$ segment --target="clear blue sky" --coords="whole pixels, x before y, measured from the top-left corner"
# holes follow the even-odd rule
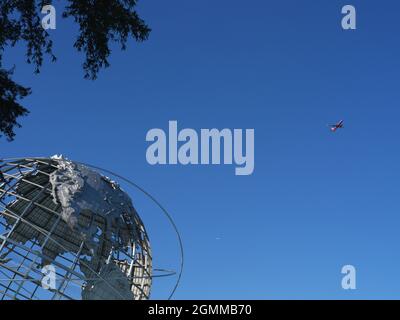
[[[34,94],[23,102],[31,109],[31,115],[23,120],[15,142],[0,141],[0,157],[50,156],[56,153],[114,170],[133,180],[151,192],[173,215],[181,231],[186,250],[186,266],[181,286],[175,297],[179,299],[250,298],[260,299],[275,298],[400,298],[400,205],[399,98],[400,52],[399,27],[400,5],[398,1],[356,0],[226,1],[141,0],[139,12],[153,29],[149,40],[142,44],[130,43],[127,51],[114,50],[110,69],[102,72],[96,82],[84,81],[81,66],[83,57],[72,49],[76,28],[70,21],[58,19],[58,30],[52,31],[58,63],[46,63],[39,76],[33,75],[33,67],[24,65],[21,47],[6,53],[8,67],[16,63],[16,79],[33,88]],[[145,159],[147,130],[158,127],[167,129],[169,120],[177,120],[180,128],[254,128],[256,137],[255,173],[250,176],[236,177],[232,166],[150,166]],[[172,244],[163,249],[162,242],[174,236],[166,224],[157,222],[158,216],[142,210],[141,214],[155,243],[154,254],[167,261]],[[341,266],[352,263],[357,269],[357,290],[352,292],[341,290]],[[357,31],[341,30],[341,7],[352,3],[357,9]],[[344,119],[346,128],[332,135],[325,124]],[[154,297],[162,297],[169,282],[163,283],[157,280]]]

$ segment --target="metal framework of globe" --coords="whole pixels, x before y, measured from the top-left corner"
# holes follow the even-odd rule
[[[68,299],[130,299],[141,300],[149,298],[152,281],[152,257],[149,239],[143,223],[134,209],[130,214],[122,215],[115,228],[111,230],[111,225],[104,217],[90,210],[82,210],[76,222],[77,229],[70,226],[63,216],[63,207],[59,200],[55,197],[50,178],[60,167],[60,159],[42,159],[32,158],[4,162],[0,160],[0,299],[4,300],[15,299],[19,300]],[[55,271],[55,286],[44,286],[43,282],[49,274],[48,264],[53,266]],[[84,230],[98,230],[89,243]],[[109,179],[105,182],[115,189],[117,185]]]

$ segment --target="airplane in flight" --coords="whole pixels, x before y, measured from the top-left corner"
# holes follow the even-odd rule
[[[344,120],[339,121],[338,123],[331,125],[329,125],[330,128],[332,132],[336,132],[339,129],[344,128],[344,124],[343,126]]]

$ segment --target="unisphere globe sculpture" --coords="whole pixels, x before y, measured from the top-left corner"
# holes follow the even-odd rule
[[[47,159],[23,159],[0,163],[0,299],[75,299],[92,300],[97,299],[112,300],[116,299],[141,300],[149,298],[152,281],[152,258],[149,240],[145,228],[128,195],[113,181],[86,166],[58,157]],[[51,276],[56,276],[52,286]]]

